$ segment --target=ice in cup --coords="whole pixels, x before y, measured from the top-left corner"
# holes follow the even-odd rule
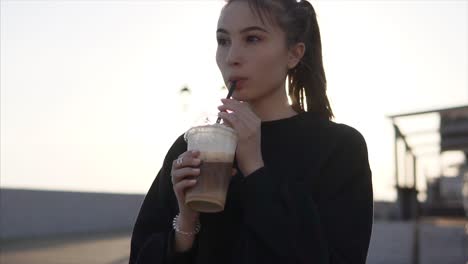
[[[232,174],[232,169],[237,142],[237,136],[235,130],[222,124],[197,126],[190,129],[185,133],[185,139],[188,145],[188,150],[199,150],[201,162],[200,169],[200,175],[198,176],[196,185],[188,189],[185,196],[185,204],[192,209],[199,212],[219,212],[224,210],[226,196]]]

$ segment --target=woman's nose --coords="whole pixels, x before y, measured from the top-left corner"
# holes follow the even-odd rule
[[[232,44],[229,48],[226,59],[227,64],[230,65],[238,65],[242,63],[243,61],[243,53],[242,48],[235,44]]]

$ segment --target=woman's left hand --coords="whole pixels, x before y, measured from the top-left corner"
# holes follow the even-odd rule
[[[264,166],[261,150],[261,119],[253,112],[248,103],[239,101],[232,99],[222,99],[223,104],[217,108],[221,111],[218,115],[220,117],[237,132],[238,142],[236,153],[238,166],[244,176],[248,176],[249,175],[258,169]]]

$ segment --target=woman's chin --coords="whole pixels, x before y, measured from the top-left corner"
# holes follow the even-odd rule
[[[246,95],[241,93],[237,93],[235,90],[232,96],[232,98],[238,101],[248,101],[251,99],[248,95],[247,97]]]
[[[243,101],[244,98],[240,95],[235,92],[234,92],[231,98],[239,101]]]

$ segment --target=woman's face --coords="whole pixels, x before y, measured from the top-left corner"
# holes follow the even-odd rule
[[[217,37],[218,45],[216,57],[217,64],[222,74],[225,84],[233,80],[238,80],[236,88],[232,97],[238,100],[250,102],[254,102],[265,99],[272,95],[280,92],[285,93],[284,87],[288,66],[288,52],[285,39],[285,34],[278,26],[270,24],[267,19],[264,19],[265,24],[262,23],[260,19],[250,8],[247,2],[243,1],[234,1],[226,6],[222,11],[218,22]]]

